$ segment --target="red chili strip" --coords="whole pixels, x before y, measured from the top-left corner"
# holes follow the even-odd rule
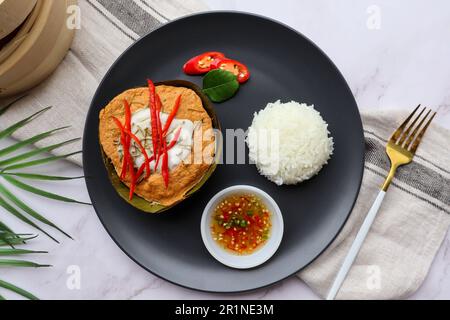
[[[146,164],[144,162],[140,167],[138,171],[137,170],[136,179],[137,179],[141,176],[145,168]],[[151,156],[149,159],[150,162],[154,160],[154,156]]]
[[[157,93],[156,95],[156,104],[157,118],[157,122],[158,142],[159,140],[157,156],[155,158],[157,159],[155,168],[157,167],[161,153],[162,149],[162,143],[164,142],[162,132],[162,127],[160,115],[162,107],[160,97]]]
[[[167,146],[164,142],[163,147],[162,174],[166,188],[168,187],[169,182],[169,178],[168,159],[168,153]]]
[[[174,147],[177,142],[179,138],[181,133],[182,127],[180,127],[176,132],[173,138],[169,144],[167,148],[169,150]]]
[[[168,151],[172,149],[175,145],[179,138],[181,131],[182,128],[180,127],[174,137],[170,143],[167,147],[167,149]],[[145,163],[143,163],[139,169],[136,175],[137,178],[139,178],[142,174],[145,168]],[[150,163],[151,162],[155,160],[154,156],[151,156],[149,159]],[[155,169],[157,167],[156,165]]]
[[[144,155],[145,161],[144,163],[146,167],[147,173],[146,178],[148,178],[149,177],[151,172],[149,162],[150,164],[149,158],[146,151],[138,137],[137,137],[129,130],[123,127],[119,120],[115,117],[112,117],[116,124],[121,130],[122,131],[131,137],[136,143],[140,149],[141,153]]]
[[[178,128],[175,134],[173,139],[171,141],[167,147],[167,149],[168,151],[172,149],[176,144],[179,139],[181,133],[182,127],[181,127],[179,128]],[[160,158],[158,155],[158,158],[156,162],[155,168],[157,168],[159,163]]]
[[[130,139],[129,138],[122,130],[121,133],[121,143],[123,147],[123,155],[122,170],[120,176],[121,179],[125,179],[128,167],[128,162],[130,157],[129,154]],[[124,98],[125,114],[125,128],[130,128],[131,126],[131,109],[129,104],[127,100],[125,99]]]
[[[126,147],[126,137],[125,132],[121,130],[121,136],[120,140],[123,148],[123,155],[122,168],[121,172],[120,177],[122,180],[125,179],[125,178],[127,172],[128,162],[128,156],[125,150],[127,150]]]
[[[169,115],[163,130],[162,132],[164,137],[170,127],[171,124],[177,113],[180,106],[181,100],[181,93],[176,99],[174,107]]]
[[[156,108],[156,99],[155,88],[154,83],[150,80],[148,78],[147,83],[148,81],[149,93],[149,105],[151,117],[151,128],[152,136],[153,152],[157,157],[158,151],[158,144],[159,146],[158,139],[157,121]]]

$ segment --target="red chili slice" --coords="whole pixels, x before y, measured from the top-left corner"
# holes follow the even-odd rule
[[[136,175],[136,179],[140,179],[139,178],[142,174],[146,166],[146,163],[143,163],[139,169]],[[155,159],[154,156],[152,156],[149,158],[149,162],[153,161]]]
[[[122,132],[123,132],[135,141],[144,157],[145,158],[145,162],[144,162],[146,167],[147,173],[146,177],[148,178],[151,172],[149,164],[150,162],[148,155],[146,151],[138,137],[134,135],[131,131],[125,128],[116,117],[113,116],[112,118],[121,131]],[[128,161],[132,164],[133,164],[132,158]]]
[[[171,124],[177,113],[180,106],[181,100],[181,93],[177,98],[175,102],[175,104],[172,110],[167,119],[163,130],[162,131],[163,136],[167,134],[168,129],[169,129]]]
[[[162,130],[162,126],[160,117],[160,113],[162,108],[162,105],[159,94],[156,94],[156,116],[158,139],[159,143],[157,146],[157,151],[155,157],[155,159],[157,159],[155,168],[156,168],[158,163],[159,163],[159,159],[161,154],[162,149],[163,137]]]
[[[174,147],[176,143],[177,143],[181,133],[181,129],[182,129],[181,127],[177,129],[173,138],[169,144],[167,148],[169,150]]]
[[[121,175],[120,176],[122,180],[125,179],[126,173],[127,173],[128,163],[130,161],[129,147],[130,149],[130,137],[126,135],[122,130],[121,133],[121,141],[123,148],[123,159]],[[131,107],[127,100],[125,99],[124,98],[125,116],[125,122],[124,127],[127,129],[131,129]]]
[[[150,112],[151,130],[152,136],[153,152],[156,156],[157,155],[159,142],[158,139],[157,117],[156,108],[156,96],[154,83],[150,80],[148,78],[147,83],[148,81],[149,93],[149,104]]]
[[[169,177],[168,158],[168,152],[166,143],[164,143],[163,146],[163,151],[162,174],[166,188],[168,188],[169,182]]]
[[[122,145],[123,151],[123,157],[122,168],[120,176],[121,180],[124,180],[127,172],[128,164],[128,155],[126,151],[127,150],[126,145],[126,137],[125,132],[121,130],[121,134],[120,141]]]
[[[249,79],[250,75],[250,73],[246,65],[243,64],[238,61],[230,59],[220,59],[211,64],[211,69],[216,69],[220,68],[220,69],[232,72],[233,74],[237,76],[237,79],[239,83],[244,83]]]
[[[224,54],[220,52],[215,52],[206,52],[196,56],[187,61],[183,67],[183,70],[186,74],[191,75],[205,74],[211,70],[211,65],[219,59],[225,58]]]

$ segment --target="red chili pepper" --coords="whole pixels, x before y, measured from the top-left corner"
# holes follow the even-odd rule
[[[181,127],[179,128],[178,128],[173,138],[169,144],[167,148],[169,150],[174,147],[177,142],[179,138],[181,133],[182,127]]]
[[[148,81],[149,91],[149,105],[151,116],[151,126],[152,136],[153,152],[156,157],[158,150],[158,132],[157,125],[156,104],[156,99],[155,88],[154,83],[150,80],[146,80]]]
[[[160,159],[162,154],[164,153],[162,151],[160,155],[159,153],[155,163],[155,172],[157,168],[158,168]]]
[[[217,60],[221,58],[225,58],[224,54],[220,52],[206,52],[192,58],[185,63],[183,67],[183,70],[186,74],[191,75],[205,74],[211,70],[211,64]]]
[[[168,157],[167,146],[165,142],[163,145],[163,157],[162,170],[162,174],[166,188],[168,187],[169,181],[169,176],[168,161]]]
[[[125,99],[124,98],[125,114],[125,125],[124,125],[126,129],[131,130],[131,107],[127,100]]]
[[[177,98],[175,102],[175,104],[171,112],[168,117],[163,130],[162,132],[163,136],[167,134],[168,129],[169,129],[171,124],[177,113],[181,103],[181,93]]]
[[[125,179],[125,178],[127,171],[128,163],[130,160],[129,147],[130,149],[130,139],[122,130],[121,133],[121,141],[123,148],[123,152],[124,156],[123,157],[122,169],[121,176],[120,174],[121,179]],[[131,129],[131,108],[127,100],[125,99],[124,98],[125,116],[125,128]]]
[[[144,163],[146,167],[147,173],[146,177],[148,178],[150,174],[150,167],[149,165],[150,161],[146,151],[138,137],[134,135],[131,131],[123,127],[119,120],[115,117],[112,117],[116,124],[120,129],[122,131],[131,137],[136,143],[140,149],[141,153],[144,155],[145,161]],[[133,161],[129,161],[133,166]]]
[[[159,96],[157,93],[156,98],[157,120],[158,137],[159,139],[158,151],[156,159],[156,163],[155,168],[159,167],[158,166],[162,148],[162,143],[164,142],[163,137],[162,130],[162,126],[160,116],[160,114],[162,107],[161,101]]]
[[[156,97],[156,101],[157,121],[157,127],[159,139],[159,142],[162,143],[162,127],[160,115],[162,107],[160,96],[157,93]]]
[[[136,179],[137,179],[141,176],[146,166],[146,165],[144,162],[140,167],[138,171],[137,170]],[[149,158],[149,162],[150,162],[154,160],[154,156],[153,156]]]
[[[239,83],[243,83],[247,81],[249,79],[250,75],[249,69],[245,65],[238,61],[230,59],[218,59],[211,65],[211,69],[216,69],[220,68],[220,69],[232,72],[233,74],[237,76],[237,79]]]
[[[167,147],[167,151],[171,150],[176,144],[179,139],[181,133],[182,127],[178,128],[173,138],[170,143],[169,143]],[[158,166],[160,157],[158,155],[158,159],[157,159],[155,168],[159,167]]]
[[[123,155],[122,168],[121,172],[120,177],[122,180],[125,179],[126,173],[127,173],[128,161],[128,156],[125,150],[126,150],[126,139],[125,132],[121,130],[121,136],[120,140],[123,148]]]

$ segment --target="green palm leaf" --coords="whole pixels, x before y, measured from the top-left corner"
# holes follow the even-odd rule
[[[17,187],[29,192],[48,198],[64,202],[75,203],[87,205],[92,205],[89,203],[83,202],[72,199],[39,189],[24,183],[10,176],[4,176],[5,181],[6,180]]]
[[[80,151],[58,156],[45,156],[44,154],[80,139],[73,139],[29,151],[0,160],[0,176],[12,185],[28,192],[50,199],[72,203],[89,204],[39,189],[20,180],[24,179],[48,181],[61,181],[84,178],[82,177],[70,177],[56,176],[33,173],[20,172],[20,169],[28,168],[51,163],[81,153]],[[30,207],[0,183],[0,205],[9,213],[58,242],[58,241],[38,225],[35,220],[53,228],[71,238],[67,233]],[[32,254],[47,253],[43,251],[38,251],[14,248],[15,245],[21,245],[36,237],[28,234],[16,234],[5,224],[0,220],[0,256],[18,256]],[[9,155],[23,148],[36,143],[68,127],[63,127],[38,134],[25,140],[10,145],[0,150],[0,157],[4,158]],[[11,136],[14,132],[23,127],[51,108],[50,107],[41,110],[22,120],[0,131],[0,139]],[[0,267],[28,267],[37,268],[50,266],[24,260],[6,259],[2,258],[0,262]],[[34,295],[6,281],[0,280],[0,287],[18,294],[28,299],[37,300]],[[0,116],[10,107],[23,97],[21,97],[0,109]],[[43,158],[34,158],[42,154]],[[5,299],[0,295],[0,301]]]
[[[15,103],[27,96],[26,94],[24,95],[23,95],[14,100],[7,105],[3,107],[0,107],[0,116],[4,113]]]
[[[83,151],[78,151],[76,152],[75,152],[59,156],[52,156],[32,161],[21,163],[4,168],[1,172],[6,172],[19,169],[31,167],[40,165],[59,160],[67,158],[73,155],[79,154]]]
[[[37,263],[23,260],[9,259],[0,259],[0,267],[16,267],[35,268],[50,267],[50,265],[39,264]],[[37,300],[37,297],[30,293],[10,283],[0,280],[0,287],[16,293],[28,299]],[[20,255],[33,254],[48,253],[44,251],[39,251],[19,249],[6,249],[0,248],[0,256],[11,256]],[[22,241],[34,238],[36,237],[29,237],[25,238],[20,234],[16,234],[12,232],[2,231],[0,234],[0,239],[6,236],[11,237],[16,240],[21,239]],[[6,300],[3,296],[0,295],[0,300]]]
[[[21,213],[15,208],[7,202],[0,196],[0,206],[1,206],[9,212],[24,222],[42,232],[54,241],[58,243],[60,242],[57,240],[44,230],[36,224]],[[2,187],[0,184],[0,188]]]
[[[52,151],[63,146],[80,140],[80,138],[75,138],[77,139],[73,139],[60,143],[59,143],[45,147],[36,149],[16,156],[6,160],[0,161],[0,166],[5,166],[22,161],[40,154]]]
[[[0,231],[12,233],[12,231],[7,225],[0,221]]]
[[[16,173],[2,172],[1,171],[0,176],[11,175],[9,176],[14,176],[26,179],[34,180],[53,181],[65,181],[70,180],[83,179],[84,177],[85,176],[72,177],[56,176],[46,175],[27,173]]]
[[[47,253],[49,252],[43,251],[39,251],[20,249],[4,249],[0,248],[0,256],[22,255],[29,254],[36,254]]]
[[[0,232],[0,247],[4,246],[8,246],[14,248],[14,245],[20,245],[25,244],[26,241],[36,238],[38,236],[24,235],[19,235],[12,233]]]
[[[48,131],[37,135],[24,141],[18,142],[10,146],[0,150],[0,157],[2,157],[13,152],[18,150],[26,146],[33,144],[42,140],[50,136],[59,131],[69,128],[69,126],[65,126],[67,127],[63,127]]]
[[[33,300],[39,300],[37,297],[30,293],[7,282],[0,280],[0,287],[1,287],[16,293],[28,299]]]
[[[7,128],[0,132],[0,139],[11,136],[13,133],[37,117],[50,109],[51,109],[51,107],[47,107],[20,121]]]
[[[28,240],[32,239],[31,237],[29,238],[24,238],[10,239],[7,241],[0,240],[0,247],[8,246],[14,248],[14,245],[22,245],[24,244],[26,240]]]
[[[0,220],[0,240],[4,241],[4,242],[9,244],[12,248],[13,246],[13,245],[10,241],[9,242],[10,238],[15,238],[15,235],[11,229],[2,222]]]
[[[12,260],[0,259],[0,267],[19,267],[32,268],[36,268],[51,267],[51,265],[44,265],[28,261],[20,260]]]
[[[0,193],[1,193],[18,207],[34,218],[43,223],[59,231],[65,235],[69,238],[71,239],[73,238],[53,223],[38,213],[23,202],[14,195],[1,184],[0,185]]]

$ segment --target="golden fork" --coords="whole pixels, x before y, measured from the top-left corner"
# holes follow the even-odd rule
[[[327,296],[327,300],[333,300],[336,296],[362,245],[378,212],[385,195],[390,185],[398,167],[404,165],[409,164],[413,159],[417,149],[426,131],[436,114],[430,110],[423,116],[427,108],[423,108],[415,118],[414,116],[421,107],[419,104],[415,109],[392,135],[387,144],[386,148],[386,152],[390,160],[391,166],[389,173],[377,197],[365,219],[341,267]]]

